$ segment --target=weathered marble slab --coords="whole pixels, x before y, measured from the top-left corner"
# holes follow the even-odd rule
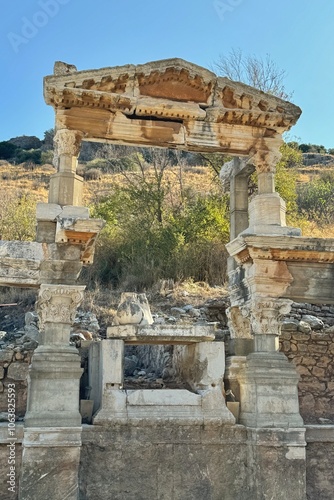
[[[107,338],[114,339],[122,339],[127,344],[177,344],[181,345],[207,341],[211,341],[215,339],[215,324],[191,325],[157,325],[153,324],[148,326],[122,325],[108,327],[107,332]]]

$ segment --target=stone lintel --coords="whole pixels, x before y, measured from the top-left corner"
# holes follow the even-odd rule
[[[230,271],[229,276],[231,295],[231,304],[237,306],[249,300],[251,291],[273,297],[282,297],[298,302],[307,301],[311,303],[334,303],[334,290],[332,285],[334,269],[334,239],[324,239],[292,236],[248,235],[242,234],[226,245],[229,253],[235,258],[239,265],[237,269]]]
[[[111,326],[107,328],[107,338],[112,339],[122,339],[127,344],[176,344],[174,345],[190,344],[196,342],[211,341],[215,339],[215,335],[214,332],[216,324],[196,325],[191,325],[187,326],[183,325],[157,325],[153,324],[148,326],[124,325]]]
[[[267,128],[271,131],[267,135],[275,135],[274,131],[282,132],[290,128],[297,120],[301,112],[297,106],[241,83],[218,77],[206,69],[180,59],[167,59],[136,66],[130,65],[86,71],[78,71],[74,70],[69,73],[46,76],[44,82],[44,95],[46,102],[57,109],[66,108],[85,109],[86,115],[95,110],[113,111],[147,117],[154,116],[184,121],[203,120],[213,123],[246,124],[260,128]],[[83,129],[80,122],[72,129],[76,132]],[[201,109],[195,109],[195,105],[200,105]]]

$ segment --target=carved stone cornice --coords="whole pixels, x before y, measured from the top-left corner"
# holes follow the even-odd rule
[[[45,323],[59,323],[72,325],[74,322],[77,308],[83,299],[85,286],[53,285],[41,284],[38,300],[36,306],[37,311],[40,321],[40,328],[43,329]]]
[[[280,327],[282,318],[289,313],[291,309],[292,301],[286,299],[264,298],[255,296],[251,300],[249,306],[249,315],[253,334],[258,335],[264,335],[268,334],[273,335],[280,335]],[[242,312],[245,314],[246,310]]]
[[[169,59],[136,66],[130,65],[86,71],[76,71],[72,65],[58,64],[54,75],[47,76],[44,80],[44,95],[46,102],[55,108],[58,127],[79,130],[88,137],[101,140],[126,142],[127,144],[159,146],[182,146],[190,151],[211,152],[219,151],[234,155],[247,156],[258,148],[265,151],[281,142],[281,134],[291,128],[296,122],[301,113],[300,107],[241,83],[218,77],[210,71],[181,59]]]
[[[235,258],[239,264],[258,259],[269,261],[271,260],[280,261],[293,261],[313,263],[334,263],[334,239],[326,238],[327,239],[303,237],[292,235],[286,235],[282,236],[278,235],[240,235],[225,246],[230,254]]]

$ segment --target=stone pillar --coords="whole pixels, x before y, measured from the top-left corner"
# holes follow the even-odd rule
[[[90,385],[95,388],[98,384],[102,388],[101,393],[101,399],[100,408],[93,418],[94,425],[100,425],[111,421],[115,422],[119,421],[123,422],[127,419],[126,402],[126,393],[123,389],[124,371],[123,362],[124,364],[124,341],[119,339],[106,339],[99,343],[99,375],[97,380],[90,381]]]
[[[249,224],[248,217],[248,181],[250,176],[255,170],[254,166],[246,159],[235,157],[231,161],[224,164],[219,175],[224,190],[230,192],[230,241],[237,237],[240,233],[247,229]],[[228,258],[228,271],[234,270],[236,266],[235,262],[233,258]]]
[[[255,154],[251,157],[250,161],[255,165],[258,177],[258,193],[249,204],[249,227],[245,232],[255,234],[278,234],[301,235],[300,229],[286,227],[286,205],[284,201],[275,190],[275,167],[281,156],[279,149],[279,144],[271,149],[258,149]]]
[[[42,341],[34,354],[29,372],[28,398],[23,445],[23,459],[20,486],[20,500],[33,500],[41,498],[50,498],[54,500],[77,499],[78,486],[78,474],[81,440],[81,416],[79,412],[79,383],[82,372],[79,355],[75,347],[69,345],[70,329],[75,317],[76,309],[83,297],[84,286],[49,285],[42,284],[36,309],[39,315]]]
[[[230,182],[230,240],[235,238],[244,230],[248,227],[248,181],[249,175],[246,171],[246,175],[242,173],[232,176]]]
[[[250,427],[260,428],[265,427],[303,427],[303,422],[299,413],[298,394],[297,386],[299,377],[294,367],[283,354],[278,351],[278,339],[280,331],[280,323],[282,316],[289,312],[291,305],[291,301],[280,299],[253,297],[249,310],[249,315],[254,338],[254,352],[247,356],[245,366],[240,378],[240,388],[241,406],[240,423]]]
[[[61,129],[56,132],[54,140],[55,146],[55,152],[54,163],[57,168],[58,172],[51,177],[49,193],[49,203],[54,203],[63,206],[67,205],[82,206],[82,191],[83,179],[76,174],[77,163],[77,159],[83,134],[81,132],[67,129]]]
[[[226,360],[225,381],[225,390],[231,390],[233,395],[238,403],[240,400],[240,394],[239,377],[243,370],[246,360],[246,356],[254,350],[254,339],[251,331],[251,327],[247,309],[237,306],[231,306],[226,311],[230,333],[230,339],[228,345],[228,352],[229,354]],[[233,293],[231,296],[231,301],[233,304]]]

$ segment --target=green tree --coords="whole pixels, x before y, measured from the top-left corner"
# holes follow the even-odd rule
[[[96,280],[141,289],[151,286],[160,278],[207,280],[212,284],[223,283],[227,266],[224,245],[228,240],[229,227],[228,206],[228,198],[220,193],[216,186],[216,192],[206,197],[183,189],[182,172],[175,170],[166,176],[171,161],[170,155],[162,150],[153,150],[138,158],[138,170],[134,172],[125,172],[126,183],[122,186],[114,189],[112,193],[93,206],[92,215],[104,218],[107,222],[103,232],[90,278]]]
[[[24,163],[26,162],[32,164],[41,164],[41,159],[42,151],[39,149],[33,149],[29,150],[22,150],[17,153],[15,157],[17,163]]]
[[[1,142],[0,143],[0,159],[8,160],[13,158],[15,155],[18,149],[15,145],[7,141],[3,141]]]

